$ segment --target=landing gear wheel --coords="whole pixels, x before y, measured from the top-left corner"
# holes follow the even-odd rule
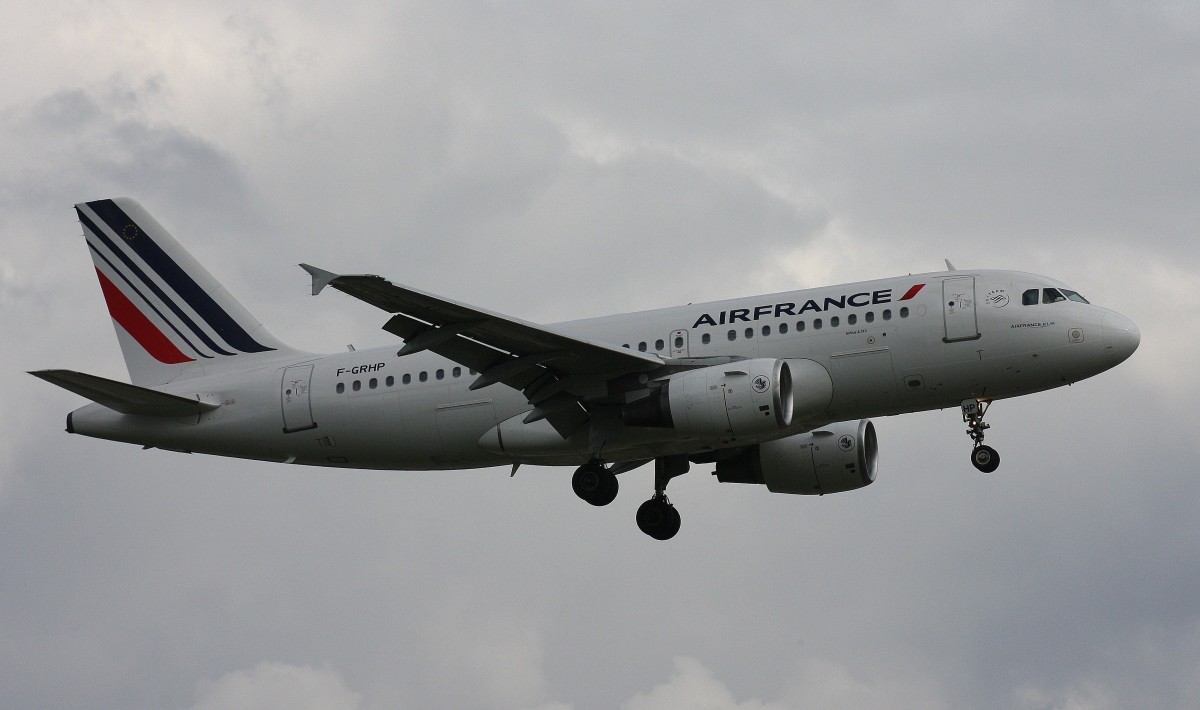
[[[972,464],[980,471],[984,473],[994,472],[999,466],[1000,458],[996,450],[983,444],[986,429],[991,427],[982,420],[991,402],[977,399],[970,399],[962,401],[961,405],[963,420],[968,426],[967,433],[975,444],[971,454]]]
[[[981,444],[974,449],[971,456],[972,464],[980,471],[984,473],[993,473],[998,467],[1000,462],[1000,458],[996,450],[989,446]]]
[[[681,516],[665,496],[656,496],[642,504],[637,511],[636,520],[640,530],[651,537],[658,540],[666,540],[671,538],[679,531],[681,524]]]
[[[597,462],[593,462],[580,467],[574,474],[572,480],[572,487],[577,496],[594,506],[604,506],[614,501],[619,489],[617,476]]]

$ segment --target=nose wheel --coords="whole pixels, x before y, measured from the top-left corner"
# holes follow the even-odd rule
[[[986,473],[994,472],[1000,464],[1000,458],[995,449],[983,443],[986,429],[991,427],[982,420],[991,402],[974,399],[968,399],[961,403],[963,421],[968,425],[967,432],[974,444],[971,456],[972,465],[980,471]]]

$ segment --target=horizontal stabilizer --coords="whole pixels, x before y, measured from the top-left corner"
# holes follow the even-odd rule
[[[194,415],[218,408],[219,404],[184,397],[69,370],[41,370],[28,373],[121,413],[151,416],[183,416]]]

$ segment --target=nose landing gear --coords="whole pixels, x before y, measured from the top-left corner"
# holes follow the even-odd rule
[[[983,444],[986,429],[991,426],[983,421],[984,416],[991,402],[974,399],[963,400],[961,404],[963,420],[968,425],[967,432],[974,444],[971,456],[971,461],[975,468],[984,473],[994,472],[1000,464],[999,454],[991,447]]]

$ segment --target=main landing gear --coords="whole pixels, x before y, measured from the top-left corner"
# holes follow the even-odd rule
[[[665,488],[670,479],[687,472],[691,465],[684,455],[655,458],[655,494],[639,507],[636,516],[638,527],[646,534],[658,540],[669,540],[680,530],[681,516],[665,495]],[[631,464],[617,464],[614,468],[606,467],[601,461],[595,460],[578,467],[572,478],[573,491],[582,499],[595,506],[605,506],[615,500],[618,490],[617,474],[645,462],[641,461]]]
[[[679,530],[681,525],[681,516],[674,506],[665,495],[665,489],[670,479],[683,474],[690,469],[688,458],[681,456],[655,458],[655,494],[638,508],[636,520],[640,530],[654,539],[665,540],[672,538]]]
[[[617,495],[619,486],[615,473],[598,461],[592,461],[578,468],[572,478],[572,486],[574,491],[580,498],[594,506],[605,506],[612,502]]]
[[[984,416],[991,402],[972,399],[962,401],[961,405],[963,420],[968,426],[967,432],[974,444],[971,456],[971,462],[978,470],[984,473],[994,472],[1000,464],[999,454],[991,447],[983,444],[985,432],[991,426],[983,421]]]

